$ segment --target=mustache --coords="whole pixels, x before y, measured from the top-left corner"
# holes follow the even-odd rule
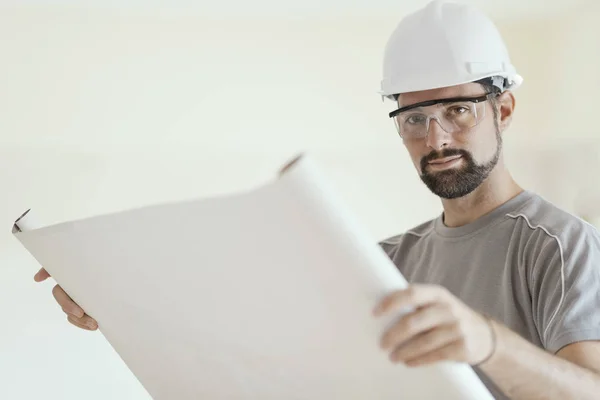
[[[428,154],[421,159],[421,169],[424,170],[431,161],[448,157],[457,156],[461,156],[469,160],[471,159],[471,154],[465,150],[459,149],[444,149],[441,151],[433,151]]]

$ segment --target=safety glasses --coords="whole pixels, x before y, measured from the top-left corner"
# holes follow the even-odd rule
[[[443,130],[449,133],[456,133],[467,130],[476,126],[485,116],[485,101],[498,96],[500,93],[490,93],[476,97],[461,97],[432,100],[411,105],[400,108],[390,113],[389,116],[393,119],[400,136],[405,139],[417,139],[426,137],[429,130],[430,123],[433,119],[438,123]]]

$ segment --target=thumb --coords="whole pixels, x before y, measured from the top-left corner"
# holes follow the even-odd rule
[[[42,268],[35,274],[34,279],[37,282],[41,282],[45,280],[50,277],[50,274],[43,268]]]

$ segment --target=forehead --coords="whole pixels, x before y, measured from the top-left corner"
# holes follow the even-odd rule
[[[466,84],[423,91],[404,93],[398,96],[398,103],[399,107],[402,107],[426,101],[433,100],[456,97],[466,97],[479,96],[485,93],[483,87],[477,83],[468,83]]]

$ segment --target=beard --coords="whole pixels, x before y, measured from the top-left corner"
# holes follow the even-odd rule
[[[433,193],[441,198],[448,199],[453,199],[462,197],[471,193],[483,183],[497,164],[500,157],[502,146],[502,137],[498,130],[496,134],[497,144],[496,152],[493,157],[488,161],[482,164],[476,163],[471,153],[465,150],[459,149],[445,149],[440,152],[433,151],[421,159],[421,179],[429,189]],[[452,169],[433,172],[429,172],[427,168],[430,161],[451,156],[461,156],[463,161],[462,166]]]

